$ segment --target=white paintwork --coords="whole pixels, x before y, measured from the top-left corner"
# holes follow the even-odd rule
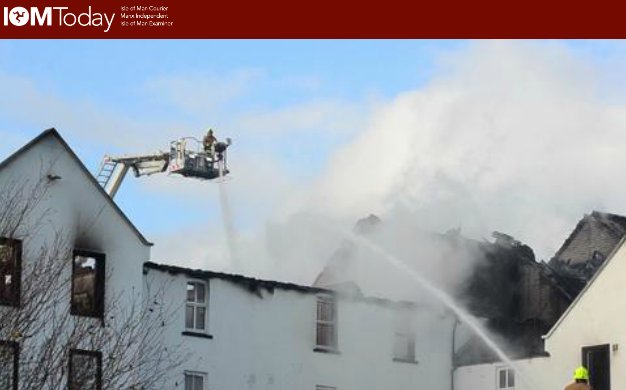
[[[44,199],[34,210],[30,219],[25,221],[16,238],[23,238],[23,265],[32,261],[39,248],[50,243],[55,234],[61,234],[67,241],[69,247],[91,250],[105,253],[107,280],[105,291],[105,308],[114,296],[126,299],[141,297],[142,287],[142,264],[150,258],[150,247],[119,213],[80,164],[65,147],[54,131],[49,133],[11,160],[0,171],[0,188],[6,189],[11,186],[23,186],[27,189],[43,177],[45,181],[48,174],[61,177],[51,181],[51,185]],[[63,293],[66,297],[65,304],[70,305],[70,288],[69,284]],[[28,348],[28,340],[21,340],[21,349]],[[35,228],[37,233],[33,236],[24,237],[24,232],[33,232]],[[0,330],[0,338],[7,338],[7,330]],[[68,276],[71,271],[71,264],[68,264]]]
[[[113,295],[124,290],[134,289],[141,291],[142,270],[141,265],[150,258],[150,246],[145,244],[108,201],[93,181],[55,136],[49,135],[13,160],[0,171],[0,187],[25,181],[32,183],[49,173],[61,178],[52,182],[45,199],[39,204],[32,219],[37,221],[42,213],[46,213],[43,225],[38,224],[39,234],[28,242],[23,243],[25,249],[36,249],[45,241],[49,240],[55,232],[61,233],[81,248],[105,253],[107,272],[110,276],[108,287]],[[32,222],[26,220],[24,228],[32,231]]]
[[[626,389],[626,373],[623,368],[626,362],[619,350],[621,346],[626,346],[626,329],[623,325],[626,321],[626,285],[624,277],[626,273],[626,248],[622,241],[613,254],[582,293],[549,334],[546,339],[546,348],[551,354],[550,364],[552,372],[546,374],[545,382],[551,384],[557,384],[562,376],[570,376],[574,368],[581,363],[581,347],[606,344],[615,345],[618,350],[610,352],[611,378],[611,389]]]
[[[569,375],[562,379],[558,385],[548,385],[544,382],[545,378],[545,370],[548,369],[549,358],[545,357],[539,357],[530,359],[514,360],[512,367],[502,362],[459,367],[455,370],[454,377],[454,390],[493,390],[498,389],[498,370],[511,367],[515,370],[515,390],[546,390],[550,389],[561,390],[570,379]]]
[[[424,307],[415,309],[416,357],[418,364],[392,361],[395,308],[374,301],[344,298],[338,298],[338,354],[315,352],[316,293],[277,289],[272,292],[262,289],[262,297],[248,290],[246,286],[228,280],[213,278],[209,280],[210,297],[208,323],[213,340],[184,335],[184,305],[187,280],[195,280],[181,273],[174,275],[159,270],[149,269],[146,278],[147,284],[160,285],[165,282],[169,283],[168,301],[181,307],[178,318],[168,329],[166,343],[173,345],[180,343],[194,355],[173,377],[171,387],[182,382],[184,371],[208,372],[210,389],[242,390],[246,389],[313,390],[316,385],[332,386],[342,390],[401,390],[422,388],[427,389],[447,390],[451,388],[451,357],[452,317],[440,308]]]

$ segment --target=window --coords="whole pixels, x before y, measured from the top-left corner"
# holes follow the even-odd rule
[[[338,345],[337,340],[337,309],[336,300],[331,296],[318,296],[317,301],[316,334],[316,343],[317,347],[328,350],[336,350]]]
[[[497,368],[497,389],[514,389],[515,385],[515,373],[513,369],[505,367]]]
[[[186,311],[185,318],[185,328],[188,330],[195,331],[206,332],[207,300],[207,283],[194,281],[187,283]]]
[[[404,333],[395,332],[394,349],[394,359],[402,361],[415,361],[415,341],[414,336]]]
[[[77,315],[96,317],[103,318],[104,310],[105,254],[75,250],[73,258],[72,279],[71,313]]]
[[[95,351],[74,350],[70,350],[68,377],[69,375],[68,384],[69,390],[102,390],[102,353]]]
[[[395,313],[393,360],[409,362],[415,362],[415,335],[412,316],[410,311],[402,310]]]
[[[207,382],[207,374],[198,372],[185,372],[185,385],[184,390],[205,390]]]
[[[16,342],[4,341],[0,341],[0,389],[13,390],[18,390],[18,375],[19,353],[19,347]]]
[[[315,390],[336,390],[336,387],[326,386],[320,385],[316,385]]]
[[[20,296],[21,260],[21,241],[2,237],[0,237],[0,304],[15,306],[19,306]]]

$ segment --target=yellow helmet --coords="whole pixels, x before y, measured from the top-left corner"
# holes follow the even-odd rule
[[[581,366],[576,369],[574,373],[574,380],[589,380],[589,375],[588,371],[585,367]]]

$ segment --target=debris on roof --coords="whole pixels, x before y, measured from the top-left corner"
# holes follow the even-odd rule
[[[548,265],[562,286],[574,298],[578,295],[626,234],[626,217],[614,214],[595,211],[584,216],[578,223],[573,231],[554,256],[549,260]]]
[[[404,248],[404,259],[414,258],[415,266],[421,271],[431,263],[438,263],[446,274],[457,274],[460,279],[449,292],[475,316],[483,318],[485,327],[498,338],[508,341],[507,349],[513,356],[522,357],[534,356],[544,353],[542,335],[546,333],[568,307],[573,298],[559,283],[560,279],[554,276],[552,270],[544,263],[536,262],[533,250],[527,245],[507,234],[500,232],[492,233],[493,241],[478,241],[464,237],[459,229],[452,229],[443,234],[424,231],[400,232],[385,232],[387,225],[376,216],[371,215],[357,222],[355,232],[367,235],[368,239],[377,240],[387,235],[389,245],[398,240],[411,241],[410,248]],[[365,287],[357,275],[359,256],[363,255],[352,241],[346,239],[331,257],[315,282],[315,286],[327,288],[351,284],[357,288]],[[458,361],[478,363],[491,358],[481,350],[480,346],[468,347]],[[409,234],[396,240],[397,234]],[[365,288],[365,294],[370,292]]]

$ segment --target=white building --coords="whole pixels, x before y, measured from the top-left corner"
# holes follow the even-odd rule
[[[171,388],[185,384],[185,389],[197,390],[204,389],[303,389],[320,390],[343,389],[451,389],[453,317],[444,309],[336,293],[331,290],[249,278],[241,276],[147,263],[143,267],[148,285],[169,285],[169,303],[185,302],[178,319],[168,330],[166,343],[172,345],[181,344],[194,355],[177,374],[172,375]]]
[[[66,381],[62,371],[67,368],[75,377],[80,370],[87,372],[85,382],[76,382],[70,388],[101,386],[102,376],[97,373],[111,361],[100,351],[92,350],[86,337],[69,333],[72,329],[77,332],[89,326],[99,329],[114,326],[115,322],[104,315],[115,301],[125,304],[142,291],[142,264],[150,258],[150,244],[102,189],[55,129],[44,132],[5,160],[0,165],[0,360],[0,389],[60,388]],[[39,291],[46,309],[33,310],[33,302]],[[44,347],[41,343],[57,340],[53,347]],[[53,363],[53,356],[62,356],[62,361]],[[24,317],[32,308],[33,318]],[[43,379],[46,375],[50,377],[58,376],[57,380]],[[59,355],[57,348],[62,348],[66,355]],[[52,367],[59,372],[44,372]],[[34,277],[33,270],[44,273]]]
[[[133,366],[140,355],[136,346],[119,356],[113,355],[121,339],[116,335],[124,310],[132,311],[138,300],[151,300],[157,286],[166,286],[165,295],[156,305],[176,308],[172,317],[142,323],[146,330],[155,324],[162,329],[148,335],[146,339],[175,351],[190,352],[188,361],[165,372],[153,370],[147,376],[165,376],[168,382],[147,387],[157,389],[183,388],[192,390],[295,389],[327,390],[338,389],[407,389],[412,388],[451,389],[453,317],[442,307],[370,298],[357,294],[342,294],[325,289],[150,263],[150,244],[107,195],[54,128],[44,132],[0,164],[0,389],[124,389],[145,371],[133,371],[113,379],[112,368]],[[33,298],[40,287],[45,292],[44,311],[35,311]],[[31,310],[38,315],[30,326],[14,319]],[[59,271],[56,288],[45,289],[50,271]],[[97,344],[94,334],[110,335],[105,344]],[[125,339],[130,345],[139,339],[132,334]],[[76,336],[75,329],[88,331]],[[51,350],[44,348],[52,339]],[[21,203],[34,197],[36,201]],[[54,260],[41,263],[42,258]]]
[[[292,390],[377,389],[494,390],[504,389],[543,390],[563,388],[570,381],[573,369],[582,364],[589,366],[595,390],[626,389],[622,349],[626,346],[624,285],[622,275],[626,275],[626,249],[623,238],[585,289],[545,337],[547,356],[515,361],[512,367],[500,362],[453,368],[453,346],[462,347],[462,336],[448,310],[436,305],[393,301],[363,296],[358,290],[341,292],[320,288],[151,263],[150,244],[108,196],[54,128],[44,132],[0,164],[0,390],[64,388],[82,389],[121,388],[144,370],[113,379],[109,369],[119,360],[128,365],[128,360],[112,357],[115,336],[99,347],[87,334],[78,337],[58,329],[80,329],[82,323],[103,334],[121,324],[108,314],[112,309],[131,309],[135,302],[153,297],[155,287],[167,286],[159,305],[175,309],[151,339],[171,351],[189,352],[189,360],[165,372],[151,371],[147,375],[164,377],[165,383],[148,387],[158,389],[174,388],[224,390],[261,389]],[[46,293],[46,310],[36,311],[32,321],[15,320],[15,313],[24,313],[33,308],[30,299],[39,287]],[[58,280],[66,282],[54,288],[36,282],[47,281],[47,277],[29,278],[29,274],[43,264],[45,272],[59,270]],[[55,367],[52,379],[37,387],[45,367]],[[42,341],[57,340],[49,355],[42,354]],[[142,322],[144,330],[161,323],[160,318]],[[49,263],[39,263],[43,257],[56,260]],[[127,350],[126,359],[133,359],[132,350]]]

